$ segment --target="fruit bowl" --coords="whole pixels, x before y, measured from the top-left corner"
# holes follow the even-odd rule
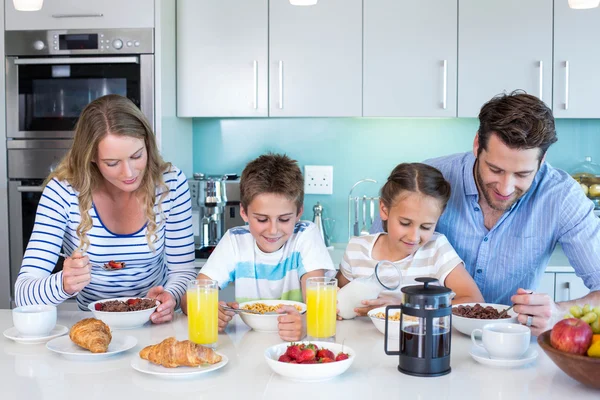
[[[137,311],[112,312],[98,311],[94,308],[96,304],[114,300],[118,300],[126,302],[131,299],[136,299],[133,297],[121,297],[117,298],[100,300],[89,304],[88,309],[93,312],[94,317],[104,322],[112,329],[132,329],[140,327],[150,320],[150,316],[156,309],[161,302],[156,301],[156,306],[148,309]]]
[[[319,382],[331,379],[345,372],[352,364],[355,358],[355,352],[346,345],[328,342],[313,341],[297,342],[308,345],[310,343],[317,345],[320,348],[331,350],[335,354],[342,352],[347,353],[349,358],[344,360],[333,362],[317,364],[295,364],[278,361],[279,357],[285,353],[290,343],[282,343],[271,347],[266,350],[264,354],[265,359],[270,368],[275,372],[280,375],[291,380],[301,382]]]
[[[265,332],[269,333],[278,332],[278,318],[279,314],[275,313],[263,314],[254,314],[241,311],[240,316],[244,323],[254,330],[260,332]],[[276,306],[280,304],[287,305],[297,306],[301,308],[301,313],[306,312],[306,305],[300,302],[288,300],[259,300],[255,301],[251,301],[238,304],[240,309],[242,309],[246,306],[250,306],[257,303],[261,303],[270,306]]]
[[[550,341],[551,329],[539,335],[537,340],[539,345],[553,362],[566,374],[577,381],[588,386],[600,389],[600,358],[596,358],[592,357],[564,352],[553,348]]]
[[[460,316],[452,314],[452,326],[462,333],[469,336],[474,329],[482,329],[485,324],[492,323],[518,323],[517,318],[518,314],[511,310],[507,311],[511,318],[495,319],[479,319]],[[506,305],[488,303],[465,303],[463,304],[459,304],[453,305],[453,309],[459,306],[474,306],[478,304],[484,307],[491,306],[500,312],[510,307]]]

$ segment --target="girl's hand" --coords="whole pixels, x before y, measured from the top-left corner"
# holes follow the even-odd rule
[[[81,290],[91,282],[91,265],[88,256],[84,256],[79,252],[75,252],[70,257],[66,258],[63,265],[62,278],[63,290],[70,295],[73,295]]]
[[[232,319],[234,317],[235,313],[231,311],[226,311],[221,308],[221,306],[228,306],[232,308],[238,309],[240,305],[236,302],[231,302],[227,303],[223,301],[219,301],[218,322],[218,330],[220,333],[224,331],[228,324]]]
[[[391,305],[401,305],[401,299],[391,296],[382,296],[378,298],[371,300],[363,300],[361,303],[366,307],[359,307],[354,309],[354,310],[358,316],[367,316],[368,312],[373,309],[384,306]]]
[[[289,342],[300,341],[303,337],[303,329],[302,318],[297,309],[293,306],[288,305],[284,305],[276,311],[281,314],[278,318],[278,327],[280,338],[285,341]]]
[[[172,320],[173,318],[176,302],[173,296],[170,292],[164,290],[163,286],[158,286],[150,289],[146,297],[157,300],[161,303],[157,308],[150,318],[153,323],[158,324],[168,322]]]

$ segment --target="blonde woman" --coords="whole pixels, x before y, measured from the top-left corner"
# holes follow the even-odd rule
[[[155,323],[169,322],[186,288],[187,281],[196,277],[193,267],[194,249],[189,188],[184,174],[169,163],[163,161],[158,151],[153,132],[141,111],[127,98],[115,95],[108,95],[93,101],[84,109],[77,124],[72,148],[47,180],[38,208],[34,227],[15,286],[16,305],[35,304],[58,304],[75,295],[79,306],[83,310],[95,300],[125,296],[157,298],[161,303],[150,319]],[[62,271],[52,274],[61,249],[67,254]],[[124,269],[108,271],[101,267],[110,261],[126,262]]]

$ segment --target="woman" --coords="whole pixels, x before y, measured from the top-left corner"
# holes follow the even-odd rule
[[[16,305],[35,304],[58,304],[71,297],[76,296],[79,307],[86,310],[88,303],[101,299],[120,297],[149,297],[162,302],[150,319],[155,323],[170,321],[189,280],[196,276],[193,266],[194,248],[189,190],[186,178],[180,170],[161,159],[151,127],[141,112],[128,98],[115,95],[109,95],[94,100],[83,111],[76,126],[73,146],[55,170],[48,177],[38,208],[34,227],[15,286]],[[62,248],[67,255],[61,272],[51,274]],[[111,261],[126,262],[122,270],[104,270],[102,266]]]

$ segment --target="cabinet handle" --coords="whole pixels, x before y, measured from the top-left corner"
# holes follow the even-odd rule
[[[447,60],[443,60],[443,86],[442,103],[442,107],[443,109],[447,109]]]
[[[83,14],[54,14],[53,13],[52,18],[90,18],[103,17],[103,13],[85,13]]]
[[[541,59],[539,62],[539,99],[542,100],[543,96],[543,62]]]
[[[254,79],[253,98],[253,108],[257,110],[258,100],[258,64],[257,60],[253,60],[253,75]]]
[[[567,297],[566,301],[570,301],[571,299],[571,293],[570,286],[570,282],[566,282],[565,285],[565,287],[567,291]]]
[[[283,61],[280,60],[279,63],[279,108],[283,110]]]
[[[569,61],[565,61],[565,110],[568,110],[569,106],[569,84],[570,68]]]

